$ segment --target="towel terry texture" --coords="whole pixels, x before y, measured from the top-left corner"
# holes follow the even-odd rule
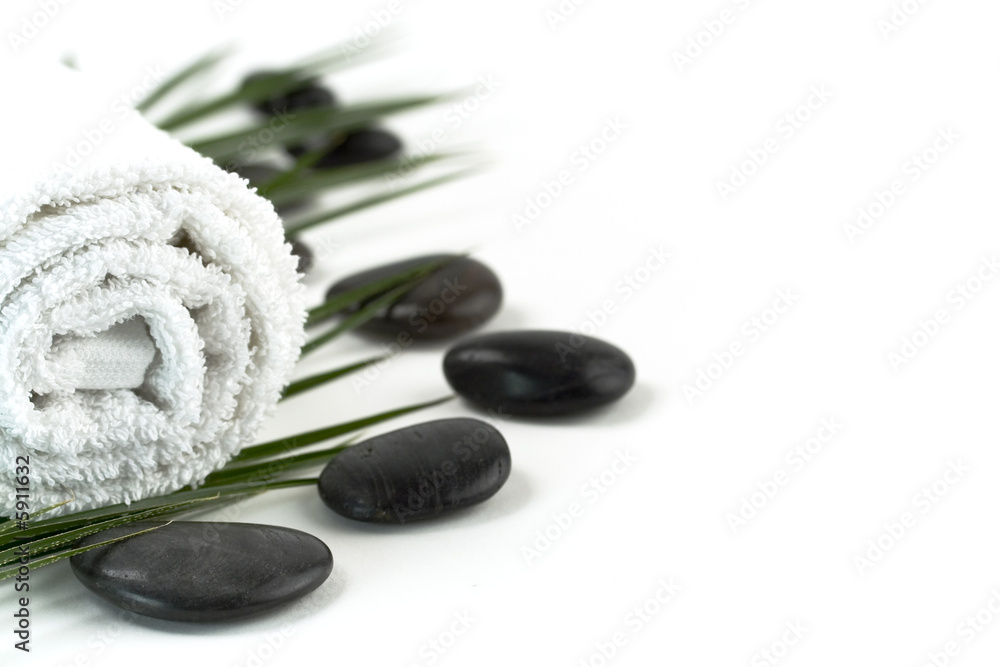
[[[165,493],[199,482],[254,439],[290,377],[304,338],[304,303],[296,265],[272,205],[249,190],[246,183],[153,127],[120,99],[73,72],[56,67],[3,76],[2,89],[17,92],[0,111],[8,137],[0,167],[0,477],[4,516],[14,512],[17,456],[29,459],[29,497],[32,510],[75,497],[62,511],[73,511]]]

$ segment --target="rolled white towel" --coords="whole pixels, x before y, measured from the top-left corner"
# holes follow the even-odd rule
[[[30,505],[35,509],[75,497],[65,512],[140,499],[197,483],[254,439],[289,379],[304,339],[304,302],[294,260],[272,205],[249,190],[246,183],[152,126],[117,97],[67,69],[53,67],[3,75],[5,144],[0,163],[0,470],[5,516],[14,512],[17,456],[30,459]]]

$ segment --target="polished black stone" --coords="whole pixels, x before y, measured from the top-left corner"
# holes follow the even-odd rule
[[[579,413],[617,400],[632,387],[635,377],[635,369],[632,361],[621,349],[600,340],[567,332],[543,331],[511,331],[483,335],[462,341],[450,349],[444,358],[444,373],[449,383],[458,394],[481,407],[512,415],[545,416]]]
[[[379,436],[350,447],[331,460],[319,478],[319,493],[324,502],[338,514],[354,520],[375,523],[401,524],[442,515],[483,501],[494,495],[509,477],[511,463],[510,452],[502,435],[492,426],[479,420],[460,418],[422,423]]]
[[[323,156],[315,163],[314,168],[330,168],[348,166],[386,159],[395,156],[401,151],[403,146],[400,140],[393,134],[385,130],[374,128],[366,128],[348,132],[344,140]]]
[[[164,527],[74,556],[70,560],[73,572],[86,587],[111,603],[138,614],[174,621],[224,621],[260,613],[296,600],[321,585],[332,571],[332,556],[326,545],[314,536],[297,530],[267,525],[205,522],[150,522],[120,526],[81,539],[76,546],[86,546],[156,525]]]
[[[471,258],[443,254],[423,256],[377,267],[345,278],[333,285],[327,292],[326,299],[360,287],[434,262],[454,259],[430,274],[416,287],[406,293],[390,306],[382,309],[370,320],[360,327],[361,331],[392,339],[404,346],[415,340],[424,341],[447,338],[463,333],[484,323],[496,314],[503,300],[503,292],[499,279],[489,267]],[[344,314],[355,313],[384,292],[345,309]]]
[[[336,97],[331,90],[315,81],[308,81],[281,94],[272,96],[254,105],[255,110],[266,115],[275,115],[282,112],[293,112],[305,109],[324,107],[334,107],[337,103]],[[257,72],[246,76],[245,83],[261,80],[276,76],[276,72]]]
[[[292,251],[299,259],[297,269],[300,274],[307,274],[312,268],[314,264],[314,256],[312,250],[304,243],[297,239],[290,240]]]

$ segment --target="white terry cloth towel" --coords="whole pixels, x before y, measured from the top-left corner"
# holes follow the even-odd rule
[[[296,264],[273,206],[250,190],[245,182],[155,128],[124,102],[134,83],[109,96],[78,73],[54,66],[0,76],[5,137],[0,168],[0,514],[12,516],[22,476],[15,467],[28,460],[28,496],[32,511],[71,498],[63,512],[137,500],[198,483],[254,439],[290,377],[304,339],[304,301]]]

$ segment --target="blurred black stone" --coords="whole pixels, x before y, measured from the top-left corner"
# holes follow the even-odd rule
[[[235,173],[248,180],[251,187],[259,188],[273,180],[283,173],[281,169],[271,164],[260,162],[246,164],[228,165],[224,167],[227,171]],[[276,206],[277,213],[283,218],[308,207],[312,202],[311,197],[305,197],[292,201]]]
[[[292,253],[298,257],[298,265],[297,269],[300,274],[308,274],[314,265],[314,255],[311,249],[304,243],[297,239],[293,239],[290,241],[292,248]]]
[[[253,108],[262,114],[272,116],[281,113],[293,113],[299,110],[324,107],[334,107],[338,104],[336,97],[332,91],[315,80],[310,80],[281,94],[272,96],[255,104]],[[257,72],[246,77],[244,84],[277,76],[276,72]]]
[[[474,259],[453,255],[442,254],[423,256],[384,265],[352,275],[337,282],[326,293],[327,300],[344,293],[439,261],[451,260],[425,277],[417,286],[404,294],[392,304],[379,310],[375,316],[359,327],[361,331],[381,337],[393,339],[402,344],[401,337],[409,336],[411,340],[424,341],[443,339],[459,335],[484,323],[497,313],[503,301],[503,291],[498,277],[488,266]],[[343,310],[344,315],[353,314],[390,290],[386,290]]]
[[[239,165],[231,166],[228,170],[241,176],[249,181],[251,186],[258,188],[277,177],[281,173],[280,169],[272,165],[264,163],[249,163]]]
[[[348,132],[342,142],[338,144],[315,163],[314,168],[331,168],[348,166],[388,159],[400,153],[403,147],[402,143],[393,133],[377,128],[365,128]]]

